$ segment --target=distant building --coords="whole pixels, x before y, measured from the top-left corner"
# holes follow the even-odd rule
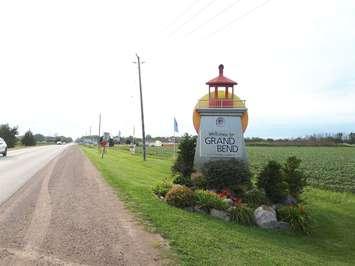
[[[159,147],[163,146],[162,142],[158,140],[157,140],[154,142],[149,143],[149,146],[154,147]]]

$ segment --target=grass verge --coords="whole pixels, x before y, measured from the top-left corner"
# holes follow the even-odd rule
[[[355,195],[349,193],[331,192],[319,189],[309,188],[304,193],[307,208],[313,217],[315,225],[312,236],[302,236],[287,232],[275,232],[267,231],[254,227],[247,227],[215,219],[201,214],[191,213],[169,206],[155,197],[152,192],[152,188],[165,177],[170,175],[171,160],[166,160],[150,158],[144,163],[140,157],[130,155],[127,151],[109,151],[103,160],[98,156],[97,149],[87,148],[81,148],[106,179],[108,183],[118,190],[118,196],[141,218],[164,237],[168,239],[172,248],[178,255],[182,265],[309,265],[314,264],[321,265],[353,265],[355,258]]]

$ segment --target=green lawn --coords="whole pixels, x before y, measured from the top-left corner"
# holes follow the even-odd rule
[[[355,196],[349,193],[331,192],[312,188],[308,188],[304,195],[306,207],[313,216],[315,227],[312,236],[301,236],[286,232],[270,232],[254,227],[250,228],[219,220],[200,214],[192,213],[169,206],[155,197],[152,193],[152,187],[165,177],[170,175],[171,160],[150,158],[145,163],[139,156],[133,156],[126,151],[117,151],[110,150],[104,159],[100,159],[97,149],[83,148],[86,154],[96,166],[109,183],[118,190],[118,196],[126,201],[128,206],[144,221],[149,224],[149,228],[154,229],[168,239],[173,250],[179,256],[181,264],[186,265],[309,265],[355,265]]]

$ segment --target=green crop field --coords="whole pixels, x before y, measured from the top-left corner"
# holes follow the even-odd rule
[[[285,161],[288,156],[296,156],[302,160],[302,166],[308,177],[308,183],[313,186],[330,189],[338,191],[349,191],[355,193],[355,147],[247,147],[250,162],[253,173],[257,173],[268,160],[275,160],[281,162]]]
[[[303,195],[305,206],[313,221],[313,227],[311,236],[298,235],[290,232],[280,232],[263,230],[255,227],[248,227],[216,219],[202,214],[192,213],[170,206],[158,199],[152,192],[152,188],[165,177],[170,175],[171,159],[161,159],[150,155],[145,163],[140,156],[131,154],[127,151],[110,149],[102,160],[97,149],[83,148],[84,152],[96,166],[110,185],[117,189],[119,197],[124,200],[129,208],[136,213],[149,228],[155,230],[168,240],[172,249],[178,256],[178,263],[184,265],[354,265],[355,257],[355,195],[347,192],[336,192],[308,187]],[[303,159],[307,168],[314,165],[305,160],[314,158],[315,172],[322,168],[319,163],[327,167],[327,163],[321,161],[322,156],[328,160],[337,159],[337,168],[330,168],[336,181],[336,173],[341,171],[343,167],[353,160],[354,151],[349,149],[325,148],[267,148],[253,147],[248,149],[254,171],[270,158],[282,160],[290,155],[296,155]]]
[[[256,175],[268,160],[275,160],[281,162],[285,161],[290,156],[296,156],[302,160],[302,167],[308,175],[308,183],[313,186],[338,191],[347,191],[355,193],[355,147],[259,147],[252,146],[247,147],[248,155],[252,172]],[[173,154],[173,147],[147,147],[147,155],[156,158],[165,159],[172,158]],[[136,147],[136,155],[141,157],[142,147]],[[128,146],[123,146],[115,149],[129,150]]]

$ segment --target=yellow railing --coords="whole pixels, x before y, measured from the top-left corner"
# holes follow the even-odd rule
[[[233,99],[226,99],[216,98],[218,99],[213,98],[211,99],[203,100],[199,100],[198,105],[197,103],[197,108],[245,108],[245,100]]]

